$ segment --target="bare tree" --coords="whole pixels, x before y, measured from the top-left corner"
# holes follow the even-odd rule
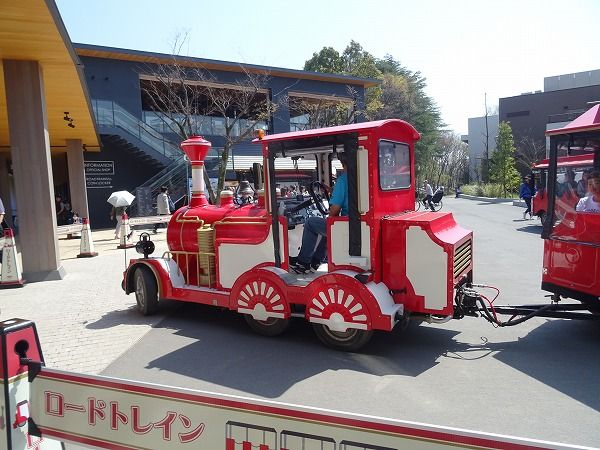
[[[546,156],[546,152],[545,143],[535,139],[532,135],[526,135],[519,139],[517,146],[517,150],[515,154],[515,158],[518,168],[524,170],[529,170],[533,165]]]
[[[348,94],[347,97],[337,97],[333,96],[312,98],[308,97],[288,96],[285,100],[291,112],[304,118],[303,122],[296,125],[303,129],[312,129],[354,123],[362,112],[358,109],[356,100],[357,96],[356,90],[351,86],[346,86]]]
[[[202,66],[186,64],[175,52],[181,49],[183,42],[177,38],[173,48],[174,53],[170,62],[164,64],[148,65],[142,78],[142,91],[147,104],[168,129],[177,135],[183,140],[194,134],[221,134],[224,139],[223,149],[219,155],[217,193],[213,190],[205,167],[204,176],[211,203],[218,202],[224,184],[227,166],[233,146],[248,139],[255,131],[269,121],[277,106],[271,99],[267,87],[268,73],[258,74],[250,72],[240,65],[240,74],[233,82],[225,84],[219,82],[211,72]],[[222,118],[222,128],[216,131],[212,130],[204,133],[216,118]]]
[[[448,187],[454,187],[461,182],[468,167],[468,148],[466,144],[462,142],[460,135],[454,133],[450,131],[446,131],[441,133],[438,139],[437,148],[434,158],[434,162],[428,170],[429,180],[435,180],[435,186],[444,185]]]

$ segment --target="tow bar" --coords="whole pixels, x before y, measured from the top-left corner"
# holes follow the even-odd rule
[[[600,308],[596,310],[591,309],[589,305],[578,303],[562,303],[561,298],[555,295],[550,296],[553,302],[546,304],[520,305],[516,306],[508,305],[493,305],[500,291],[494,286],[481,284],[465,284],[458,287],[455,296],[455,309],[454,318],[459,319],[467,316],[482,317],[494,325],[500,327],[512,326],[517,325],[535,317],[540,317],[581,320],[600,320]],[[495,297],[491,300],[475,288],[484,289],[490,289],[496,291]],[[512,317],[505,321],[499,320],[498,315],[508,315]]]

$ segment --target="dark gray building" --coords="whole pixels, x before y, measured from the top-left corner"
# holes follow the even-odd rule
[[[107,199],[111,192],[117,190],[128,190],[137,194],[139,201],[135,208],[148,210],[155,195],[155,187],[165,184],[177,191],[173,197],[181,198],[187,187],[186,163],[178,146],[180,138],[171,132],[157,115],[147,97],[145,87],[154,82],[160,67],[175,62],[189,72],[189,83],[207,83],[225,89],[235,89],[239,81],[250,74],[263,77],[262,94],[278,106],[262,126],[271,134],[297,130],[308,127],[310,121],[305,110],[294,108],[294,99],[314,104],[320,102],[342,102],[359,111],[363,109],[366,88],[376,85],[379,81],[339,75],[186,57],[80,44],[73,44],[82,63],[102,144],[101,151],[85,153],[87,187],[91,222],[94,227],[110,226]],[[215,152],[212,156],[215,164],[219,148],[223,146],[224,117],[212,114],[201,117],[199,133],[212,142]],[[231,173],[248,167],[260,156],[260,146],[254,146],[248,139],[235,146],[229,167]],[[211,78],[198,79],[193,76],[199,70],[206,71]],[[59,158],[53,162],[57,174],[66,161]],[[207,159],[207,168],[211,168]]]
[[[545,130],[560,128],[584,112],[596,102],[600,101],[600,70],[584,72],[548,77],[544,78],[544,91],[537,91],[499,99],[499,120],[509,122],[511,126],[518,155],[518,167],[521,172],[526,172],[530,163],[544,156],[546,148]]]

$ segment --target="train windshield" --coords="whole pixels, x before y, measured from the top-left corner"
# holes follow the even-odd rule
[[[553,136],[551,143],[552,146],[548,170],[548,183],[554,178],[554,189],[548,189],[548,194],[552,196],[549,207],[552,214],[548,214],[544,226],[545,237],[587,245],[600,246],[600,173],[598,169],[600,165],[600,136],[588,136],[578,137],[574,139],[572,135]]]

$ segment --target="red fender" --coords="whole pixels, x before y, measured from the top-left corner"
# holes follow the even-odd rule
[[[310,322],[327,324],[332,331],[345,331],[345,328],[354,328],[368,330],[374,329],[391,330],[390,317],[382,314],[377,301],[367,287],[351,276],[340,273],[331,273],[316,279],[307,286],[307,297],[305,317]]]
[[[124,289],[127,295],[134,292],[133,282],[133,274],[138,267],[144,267],[150,271],[157,281],[158,292],[159,298],[173,298],[173,287],[169,275],[160,259],[151,258],[151,259],[130,260],[130,264],[125,273],[124,280]]]
[[[229,304],[229,308],[244,314],[251,314],[255,320],[265,320],[271,317],[286,319],[290,318],[290,307],[286,293],[287,291],[284,283],[277,274],[268,269],[262,268],[254,268],[240,276],[236,281],[231,292]]]

